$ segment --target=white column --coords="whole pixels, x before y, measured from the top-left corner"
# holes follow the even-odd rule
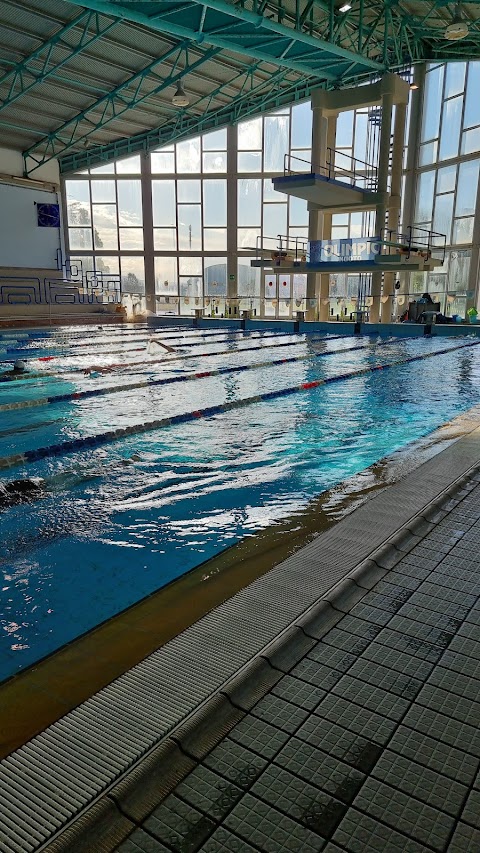
[[[396,105],[392,153],[392,162],[390,196],[388,211],[388,230],[398,233],[401,202],[401,189],[404,143],[407,103],[400,103]],[[387,272],[384,277],[384,293],[389,298],[382,304],[381,315],[382,323],[391,323],[393,301],[394,285],[396,276],[394,272]]]
[[[382,110],[378,172],[378,184],[377,189],[378,201],[376,207],[375,236],[383,234],[386,221],[388,198],[388,179],[393,101],[393,92],[387,91],[382,94],[381,104]],[[372,292],[373,302],[370,312],[370,321],[378,324],[380,317],[380,301],[382,285],[382,272],[373,272],[372,277]]]
[[[467,297],[466,306],[466,310],[473,306],[480,311],[480,175],[477,191],[476,205],[470,264],[468,286],[468,290],[472,293],[472,297]]]
[[[237,224],[237,127],[229,125],[227,129],[227,297],[232,298],[236,297],[238,293],[237,283],[238,269]]]
[[[313,119],[312,124],[312,172],[319,171],[325,167],[327,149],[328,121],[323,108],[315,106],[313,99],[312,104]],[[323,213],[313,206],[309,206],[309,222],[308,237],[309,241],[322,239],[323,233]],[[316,273],[307,273],[307,300],[314,299],[318,301],[321,290],[320,274]],[[311,320],[317,319],[315,308],[310,307],[307,302],[306,319]]]
[[[147,311],[156,314],[156,305],[155,282],[153,225],[150,158],[149,154],[142,153],[140,157],[141,165],[142,214],[143,218],[144,251],[145,265],[145,287],[146,305]]]

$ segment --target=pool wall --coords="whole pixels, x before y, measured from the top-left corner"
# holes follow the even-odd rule
[[[153,316],[148,318],[148,324],[155,327],[160,326],[178,326],[179,322],[183,325],[194,328],[211,328],[244,329],[248,331],[271,330],[282,331],[293,334],[297,333],[306,334],[310,332],[350,336],[355,334],[355,324],[351,322],[319,322],[311,321],[305,322],[294,320],[256,319],[206,318],[163,316]],[[424,324],[408,323],[397,323],[385,324],[361,323],[361,335],[376,335],[402,337],[423,336],[425,328]],[[445,324],[447,325],[433,325],[432,336],[445,337],[472,335],[480,336],[480,324]]]

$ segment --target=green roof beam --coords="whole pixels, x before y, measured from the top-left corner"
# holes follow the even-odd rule
[[[8,107],[40,83],[55,75],[65,65],[84,50],[108,33],[112,28],[118,24],[118,20],[105,19],[97,12],[90,10],[86,10],[59,30],[27,57],[0,77],[0,112]],[[67,55],[57,56],[59,49],[69,51]],[[71,44],[66,38],[67,34],[71,35],[75,43]],[[80,28],[80,32],[71,32]]]

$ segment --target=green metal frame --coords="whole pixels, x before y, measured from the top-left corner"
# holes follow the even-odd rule
[[[129,22],[167,37],[172,44],[170,50],[106,94],[102,94],[85,109],[36,141],[24,154],[27,175],[52,158],[60,158],[62,172],[104,162],[135,151],[146,150],[223,125],[306,96],[316,86],[339,87],[425,60],[443,61],[478,58],[480,54],[480,19],[474,20],[467,10],[480,4],[480,0],[469,0],[463,14],[470,19],[468,38],[454,44],[443,39],[444,27],[452,19],[453,7],[444,0],[428,0],[428,12],[422,2],[421,14],[415,15],[404,0],[352,0],[352,10],[340,15],[337,0],[297,0],[287,8],[281,0],[253,0],[251,9],[245,8],[245,0],[191,0],[64,0],[72,6],[84,8],[33,53],[0,78],[0,111],[6,108],[47,78],[74,81],[75,74],[63,72],[64,66],[121,22]],[[177,111],[162,103],[163,123],[156,129],[94,148],[87,148],[90,137],[114,120],[175,83],[225,51],[234,56],[231,80],[211,90],[208,96],[194,100],[186,110]],[[229,103],[218,109],[218,96]]]

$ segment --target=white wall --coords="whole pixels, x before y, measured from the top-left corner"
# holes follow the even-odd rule
[[[60,194],[54,185],[58,185],[59,177],[58,162],[52,161],[33,174],[34,180],[47,182],[51,186],[43,187],[34,183],[30,186],[25,182],[16,184],[14,179],[23,177],[23,160],[21,152],[0,148],[0,267],[31,269],[57,269],[57,251],[61,246],[60,228],[38,227],[36,204],[41,203],[53,204],[60,203]],[[8,183],[10,177],[12,182]]]

